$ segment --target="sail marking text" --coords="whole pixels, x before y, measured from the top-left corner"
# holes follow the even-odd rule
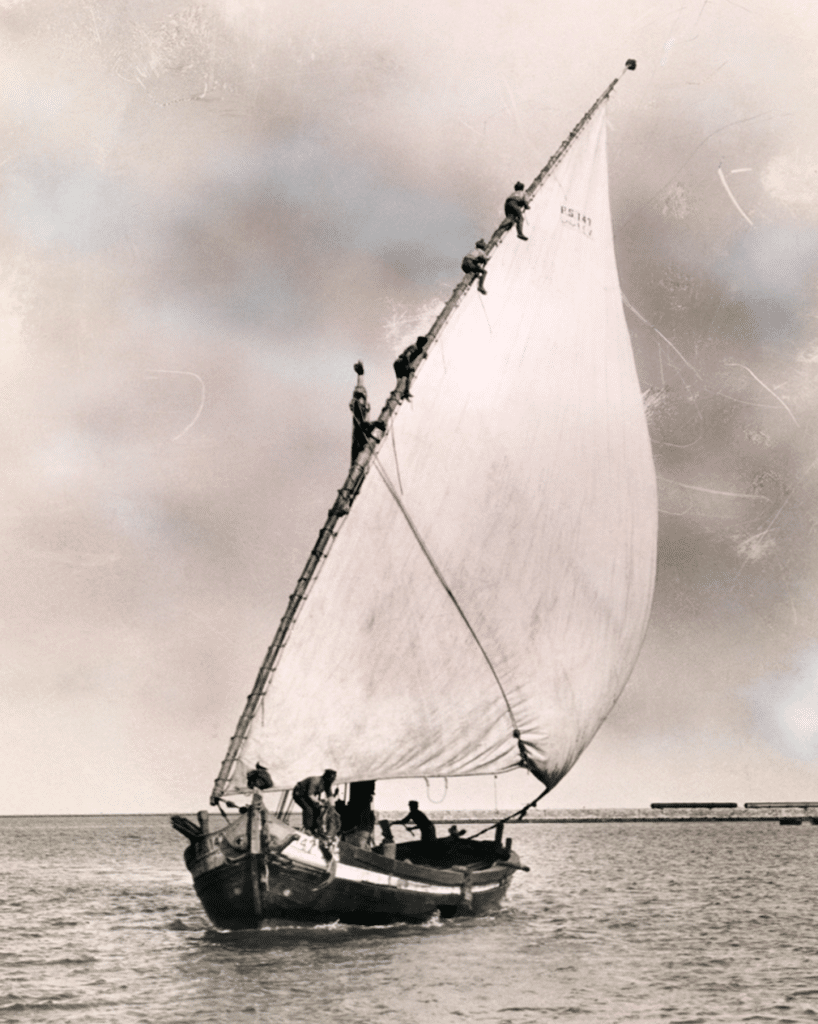
[[[561,222],[566,225],[576,228],[588,237],[592,237],[592,218],[584,214],[580,211],[563,205],[560,210],[561,214]]]

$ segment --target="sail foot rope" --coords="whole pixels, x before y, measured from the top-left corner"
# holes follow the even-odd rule
[[[550,790],[551,786],[546,786],[538,796],[523,807],[505,818],[497,820],[484,829],[467,838],[474,839],[497,827],[497,825],[511,822],[515,820],[521,821],[525,816],[528,810],[535,806],[543,796],[545,796]]]

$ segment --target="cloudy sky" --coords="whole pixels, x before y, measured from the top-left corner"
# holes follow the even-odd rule
[[[348,462],[352,362],[362,357],[374,408],[391,387],[393,354],[418,325],[427,327],[459,277],[459,257],[499,222],[501,200],[516,177],[529,181],[630,56],[640,66],[619,85],[608,111],[612,208],[622,288],[650,418],[660,493],[659,566],[654,612],[640,661],[625,694],[584,756],[545,806],[643,806],[654,800],[818,800],[818,340],[815,274],[818,257],[818,8],[812,0],[450,0],[284,3],[277,0],[0,0],[0,440],[3,452],[0,704],[1,814],[193,810],[205,804],[247,691]],[[539,790],[529,780],[451,782],[447,806],[510,806]],[[443,798],[442,781],[409,791],[425,803]],[[409,790],[394,783],[381,802],[400,804]]]

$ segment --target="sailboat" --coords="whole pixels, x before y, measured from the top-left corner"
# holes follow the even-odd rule
[[[216,780],[210,803],[220,811],[172,821],[190,841],[184,856],[205,911],[219,929],[258,928],[275,921],[384,923],[483,913],[497,906],[522,863],[499,825],[490,839],[449,837],[373,844],[371,805],[364,799],[363,827],[339,833],[329,817],[313,831],[289,823],[288,796],[300,780],[332,767],[339,783],[372,794],[374,780],[492,775],[523,767],[549,790],[568,772],[608,714],[632,671],[646,628],[653,594],[657,527],[656,483],[647,425],[619,288],[608,196],[605,109],[617,77],[594,103],[526,190],[525,238],[506,217],[487,242],[486,295],[467,272],[424,337],[404,354],[403,370],[339,490],[269,648]]]

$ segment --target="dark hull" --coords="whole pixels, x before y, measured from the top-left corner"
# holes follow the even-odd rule
[[[445,917],[483,914],[497,907],[520,864],[516,854],[496,844],[441,840],[434,843],[410,843],[396,848],[397,858],[341,842],[328,846],[273,819],[258,829],[251,820],[238,820],[221,831],[194,838],[184,855],[196,890],[209,919],[219,928],[232,930],[260,928],[266,922],[280,919],[317,923],[381,924],[425,921],[437,913]]]

